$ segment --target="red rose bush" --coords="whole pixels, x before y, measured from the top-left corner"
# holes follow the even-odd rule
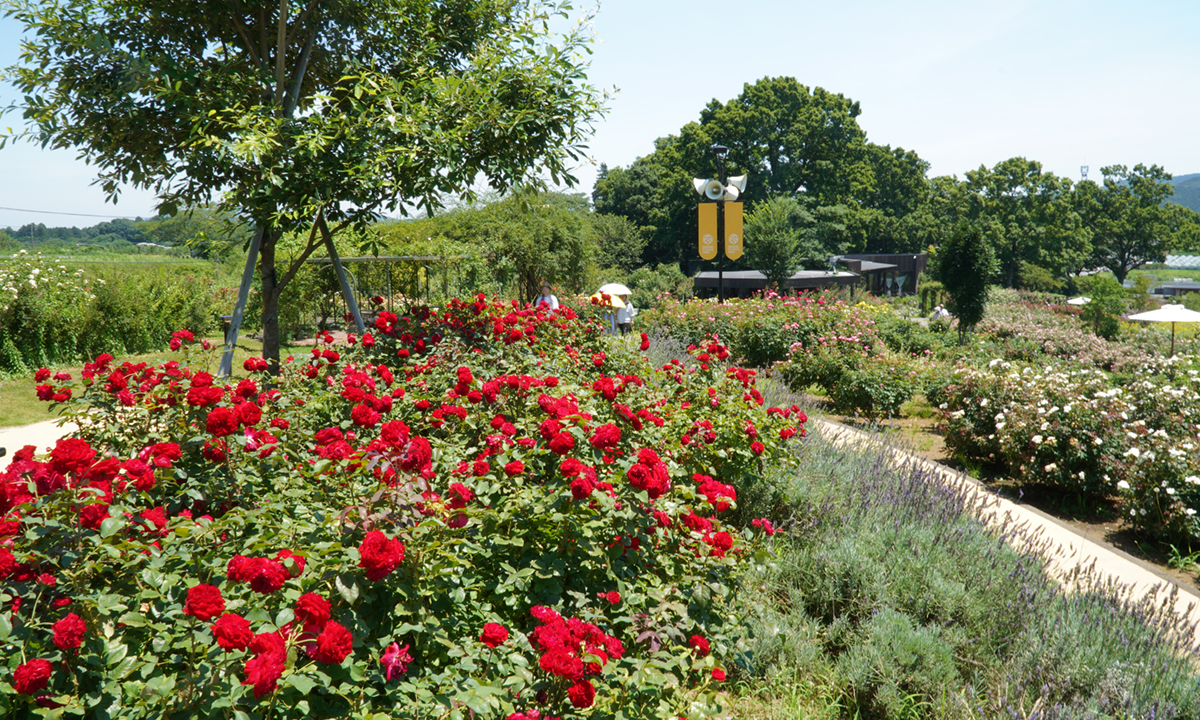
[[[655,366],[642,355],[648,345],[610,344],[600,324],[565,307],[553,312],[488,301],[481,296],[437,310],[381,311],[367,334],[344,346],[322,336],[310,353],[285,359],[276,378],[262,359],[247,360],[242,378],[220,379],[203,370],[205,358],[189,334],[174,336],[189,363],[119,363],[105,354],[86,364],[79,380],[55,377],[45,400],[62,404],[81,429],[41,457],[19,448],[0,480],[0,652],[12,660],[0,682],[0,715],[19,715],[48,702],[136,717],[236,714],[306,717],[471,715],[478,717],[695,717],[723,713],[719,678],[737,667],[735,598],[745,561],[760,557],[771,523],[738,516],[738,494],[791,456],[785,442],[803,437],[804,415],[795,408],[766,408],[753,372],[724,366],[728,351],[715,337],[683,358]]]

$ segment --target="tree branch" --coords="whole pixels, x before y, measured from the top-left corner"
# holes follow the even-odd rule
[[[233,15],[233,20],[235,29],[245,46],[246,51],[248,52],[256,67],[260,70],[263,68],[262,61],[258,53],[255,49],[254,44],[248,34],[248,29],[239,15]],[[241,8],[240,2],[237,7]]]
[[[274,96],[275,104],[279,108],[278,112],[282,115],[282,104],[285,91],[285,63],[287,51],[287,10],[288,0],[280,0],[277,27],[277,34],[275,78],[275,91]]]
[[[320,20],[312,29],[306,41],[293,73],[291,86],[285,98],[285,106],[284,117],[291,117],[298,104],[302,85],[313,46],[324,22]]]
[[[303,263],[308,259],[321,243],[315,241],[318,229],[320,226],[324,225],[324,209],[318,210],[317,216],[312,225],[305,249],[301,254],[291,265],[280,281],[278,282],[277,286],[280,290],[289,283],[298,272]]]

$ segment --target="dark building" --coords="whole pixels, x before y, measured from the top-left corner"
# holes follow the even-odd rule
[[[796,292],[836,287],[862,288],[878,296],[897,296],[914,294],[919,286],[919,278],[926,268],[927,254],[860,254],[836,256],[830,259],[830,271],[798,271],[789,278],[780,292]],[[724,272],[724,287],[726,297],[747,297],[767,288],[766,276],[759,272],[738,270]],[[700,297],[717,296],[718,272],[706,271],[697,274],[693,279],[695,294]],[[845,269],[838,269],[839,264]]]

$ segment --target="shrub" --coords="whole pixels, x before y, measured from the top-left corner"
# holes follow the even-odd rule
[[[418,308],[404,318],[381,311],[372,332],[339,347],[328,336],[305,358],[289,358],[278,377],[267,376],[265,360],[247,360],[248,377],[224,385],[194,365],[117,364],[107,355],[86,364],[80,382],[39,370],[39,394],[67,406],[81,430],[39,461],[27,447],[0,479],[0,529],[13,543],[0,551],[5,611],[0,646],[23,694],[4,686],[0,708],[7,717],[51,702],[84,712],[85,703],[128,717],[189,716],[209,711],[286,717],[470,715],[499,718],[527,710],[641,717],[703,716],[721,712],[721,679],[735,656],[740,573],[747,561],[761,560],[757,527],[728,525],[721,516],[736,508],[738,489],[785,459],[787,438],[803,434],[804,415],[794,408],[765,408],[752,371],[725,366],[728,350],[711,339],[682,361],[654,367],[622,345],[603,343],[601,326],[565,308],[554,315],[488,302],[481,297],[435,312]],[[42,689],[40,670],[26,665],[44,660],[51,666]],[[178,332],[172,342],[194,350],[190,333]]]

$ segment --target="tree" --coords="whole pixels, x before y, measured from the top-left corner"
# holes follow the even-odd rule
[[[1195,232],[1200,216],[1184,206],[1165,203],[1173,195],[1172,176],[1159,166],[1138,164],[1131,170],[1121,164],[1103,167],[1104,187],[1090,181],[1081,182],[1075,194],[1075,205],[1084,223],[1092,232],[1092,251],[1089,258],[1091,267],[1104,267],[1111,271],[1119,283],[1123,283],[1130,272],[1149,262],[1164,262],[1168,249],[1189,243]]]
[[[1081,277],[1078,282],[1081,291],[1089,297],[1090,301],[1082,306],[1081,319],[1090,325],[1095,334],[1109,340],[1116,338],[1120,330],[1119,316],[1127,310],[1130,298],[1122,283],[1110,277],[1099,275]]]
[[[631,272],[642,264],[641,257],[647,241],[645,232],[630,220],[618,215],[596,213],[591,215],[591,222],[597,245],[597,262],[605,267],[618,268],[625,272]]]
[[[984,317],[989,293],[989,282],[996,265],[993,248],[978,225],[973,223],[963,222],[958,225],[938,253],[938,269],[939,279],[944,286],[951,299],[951,308],[958,320],[960,343],[964,341],[967,333]]]
[[[1014,287],[1022,261],[1064,274],[1068,268],[1078,269],[1088,255],[1090,232],[1084,227],[1072,201],[1070,181],[1042,171],[1040,163],[1017,157],[999,163],[990,170],[984,166],[967,173],[966,190],[973,195],[967,206],[971,219],[994,221],[997,232],[989,233],[994,241],[994,252],[1007,287]]]
[[[446,193],[469,193],[479,174],[500,191],[544,174],[555,182],[574,182],[566,171],[602,100],[584,81],[584,59],[590,38],[584,22],[560,37],[549,37],[543,28],[570,10],[561,0],[216,0],[198,4],[156,0],[74,0],[40,3],[0,0],[0,4],[29,30],[21,61],[5,74],[23,95],[28,137],[54,148],[74,148],[99,170],[99,183],[114,200],[122,183],[156,190],[161,215],[219,199],[218,208],[239,215],[255,228],[261,283],[264,356],[276,365],[279,351],[278,296],[312,253],[345,227],[365,227],[380,210],[435,209]],[[276,269],[276,246],[286,232],[303,232],[308,240],[286,268]]]
[[[744,198],[748,209],[772,196],[803,191],[818,207],[850,203],[873,183],[866,157],[865,134],[856,122],[861,111],[857,102],[818,87],[811,89],[786,76],[744,84],[742,94],[726,103],[714,100],[702,110],[699,121],[686,124],[678,134],[656,140],[654,152],[635,161],[629,168],[608,168],[598,177],[593,195],[597,211],[625,216],[649,233],[644,262],[679,262],[696,257],[697,197],[692,186],[692,177],[717,177],[717,164],[711,148],[715,143],[728,147],[727,175],[749,174]]]
[[[576,292],[582,291],[587,267],[595,258],[595,236],[584,197],[550,193],[519,193],[487,207],[482,214],[481,237],[498,262],[510,267],[515,276],[519,297],[522,302],[531,302],[538,296],[542,282],[565,285],[567,289]]]
[[[748,263],[766,276],[768,285],[785,286],[786,282],[795,272],[804,254],[801,243],[805,228],[813,224],[813,218],[793,196],[786,195],[773,197],[759,204],[745,217],[745,253]]]

